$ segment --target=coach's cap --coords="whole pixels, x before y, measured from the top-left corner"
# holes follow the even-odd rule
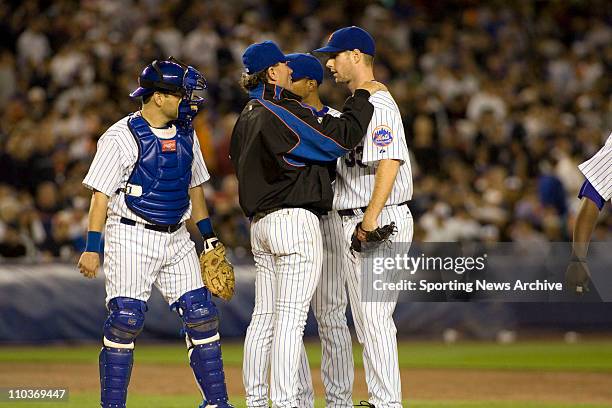
[[[314,50],[313,53],[337,53],[349,50],[357,49],[366,54],[373,56],[375,55],[375,44],[374,40],[370,34],[362,28],[354,26],[350,26],[338,30],[331,34],[328,40],[327,45],[321,48]]]
[[[319,85],[322,83],[324,71],[320,61],[315,57],[309,54],[297,53],[286,55],[288,65],[293,71],[291,75],[293,81],[297,81],[304,78],[316,80]]]
[[[278,46],[272,41],[267,40],[263,42],[250,45],[245,51],[242,57],[244,67],[245,67],[247,74],[254,74],[278,63],[285,62],[288,60],[287,59]]]

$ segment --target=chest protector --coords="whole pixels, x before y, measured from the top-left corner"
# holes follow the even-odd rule
[[[139,115],[134,115],[128,119],[128,126],[138,145],[138,157],[134,168],[129,178],[125,191],[125,200],[128,207],[136,214],[149,222],[158,225],[171,225],[178,224],[189,207],[190,199],[188,192],[192,174],[194,133],[192,128],[177,126],[176,135],[170,139],[160,139],[151,130],[148,123]]]

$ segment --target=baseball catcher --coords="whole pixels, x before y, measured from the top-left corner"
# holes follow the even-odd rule
[[[139,87],[129,95],[141,99],[141,108],[116,123],[99,139],[97,151],[84,183],[93,193],[88,223],[88,235],[86,249],[79,261],[80,273],[89,278],[95,277],[100,265],[100,253],[104,251],[104,268],[106,284],[108,316],[103,329],[103,345],[99,355],[100,383],[100,407],[105,408],[126,408],[129,382],[134,361],[135,342],[144,327],[148,301],[154,284],[182,320],[190,367],[202,396],[200,407],[230,408],[223,366],[219,328],[219,314],[210,294],[229,299],[233,290],[233,277],[231,266],[225,259],[223,246],[214,235],[202,187],[209,177],[192,121],[204,102],[196,93],[206,88],[205,77],[196,69],[171,58],[153,62],[145,67],[139,78]],[[195,246],[185,225],[189,218],[195,223],[207,243],[204,253],[204,266],[211,279],[204,284]],[[102,230],[106,237],[106,244],[102,250],[101,239]]]

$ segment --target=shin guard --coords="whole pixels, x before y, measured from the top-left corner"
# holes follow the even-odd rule
[[[210,343],[197,345],[192,346],[189,350],[190,365],[193,371],[197,382],[204,394],[209,405],[215,405],[222,407],[227,405],[228,397],[222,361],[220,341],[217,340]]]
[[[119,348],[113,348],[104,346],[101,351],[99,357],[100,380],[101,386],[101,408],[126,408],[127,393],[133,362],[133,349]]]

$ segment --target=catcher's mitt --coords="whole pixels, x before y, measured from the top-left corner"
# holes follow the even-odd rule
[[[390,236],[396,232],[397,230],[394,222],[384,226],[378,227],[374,230],[370,231],[363,230],[361,221],[357,225],[353,234],[351,242],[351,249],[356,252],[362,252],[364,249],[362,243],[373,243],[374,247],[383,242],[388,242]]]
[[[205,285],[211,294],[225,300],[230,300],[234,293],[235,280],[233,266],[226,258],[224,245],[215,237],[205,241],[205,248],[200,257],[201,274]]]

